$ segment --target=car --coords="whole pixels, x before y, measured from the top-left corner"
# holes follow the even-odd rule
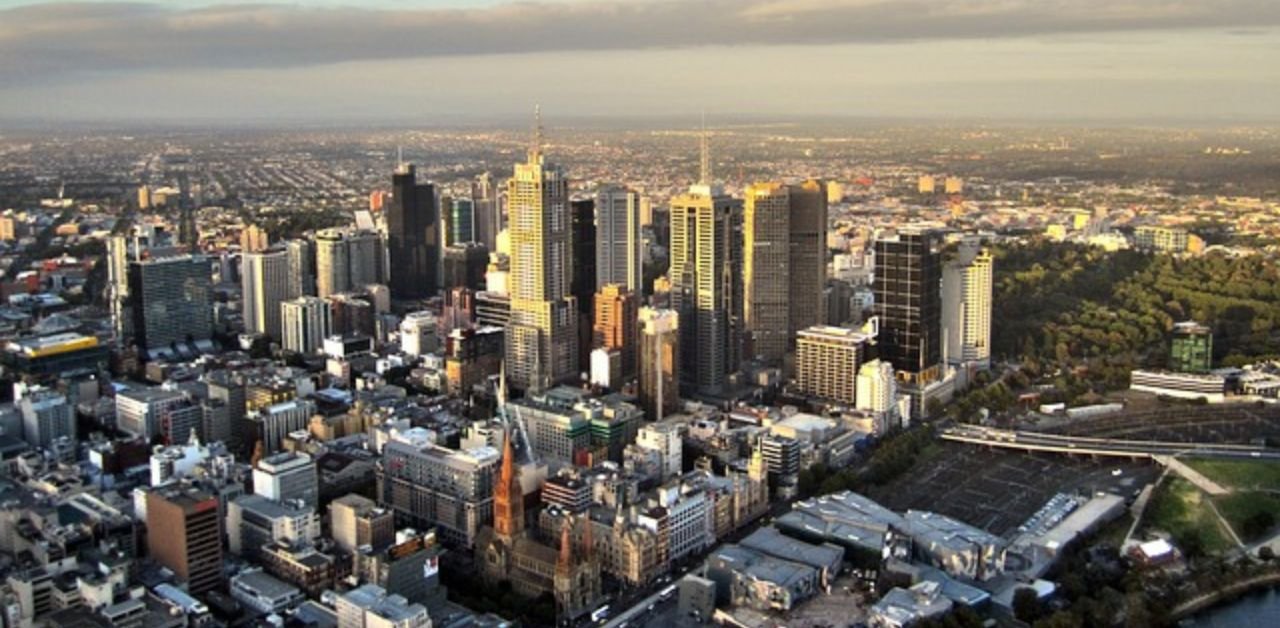
[[[1115,469],[1111,472],[1113,476],[1118,476],[1122,475],[1123,471],[1120,469]]]

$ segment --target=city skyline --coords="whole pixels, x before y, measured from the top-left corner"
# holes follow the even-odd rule
[[[1280,21],[1280,6],[1257,0],[1226,0],[1210,3],[1133,0],[1119,4],[1095,1],[1046,6],[1035,2],[856,2],[828,0],[615,3],[604,0],[527,3],[438,1],[362,4],[358,9],[333,1],[247,5],[221,2],[141,3],[0,3],[0,77],[8,86],[0,95],[0,119],[42,120],[356,122],[363,121],[490,122],[522,119],[531,100],[567,116],[633,117],[675,115],[703,108],[722,115],[1107,120],[1275,120],[1280,91],[1274,28]],[[573,69],[552,85],[537,78],[568,64]],[[786,78],[789,90],[757,90],[761,82]],[[599,91],[595,76],[620,76],[610,90]],[[408,75],[432,77],[429,82],[395,80]],[[503,95],[513,90],[529,95],[517,102]],[[750,107],[742,105],[741,94],[754,94]]]

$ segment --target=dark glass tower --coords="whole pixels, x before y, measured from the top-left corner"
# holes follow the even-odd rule
[[[595,203],[593,199],[571,200],[571,209],[573,236],[572,268],[572,294],[576,298],[579,312],[579,366],[581,370],[589,370],[589,361],[593,320],[593,301],[597,280]]]
[[[935,233],[924,230],[902,229],[896,237],[882,238],[875,241],[874,312],[879,318],[879,346],[881,358],[889,361],[906,382],[924,386],[940,377],[941,349],[941,260]]]
[[[391,267],[390,290],[392,297],[398,299],[421,299],[435,295],[438,290],[438,272],[440,261],[440,231],[434,187],[429,183],[417,183],[414,165],[402,164],[393,175],[393,197],[387,213],[388,247]]]

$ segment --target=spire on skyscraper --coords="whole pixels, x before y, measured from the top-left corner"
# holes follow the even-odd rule
[[[705,111],[702,116],[702,124],[700,140],[700,172],[699,183],[702,185],[711,185],[712,174],[710,153],[709,138],[706,128]]]
[[[534,123],[531,144],[529,151],[529,163],[537,163],[541,156],[542,148],[544,141],[540,104],[535,104],[535,110]]]

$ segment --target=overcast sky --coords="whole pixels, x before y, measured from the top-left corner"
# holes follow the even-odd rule
[[[305,0],[251,3],[184,0],[74,3],[0,0],[0,118],[174,120],[486,121],[524,116],[536,101],[552,116],[641,116],[754,114],[769,117],[829,115],[959,118],[1274,121],[1280,118],[1280,0],[557,0],[527,3],[498,0]]]

